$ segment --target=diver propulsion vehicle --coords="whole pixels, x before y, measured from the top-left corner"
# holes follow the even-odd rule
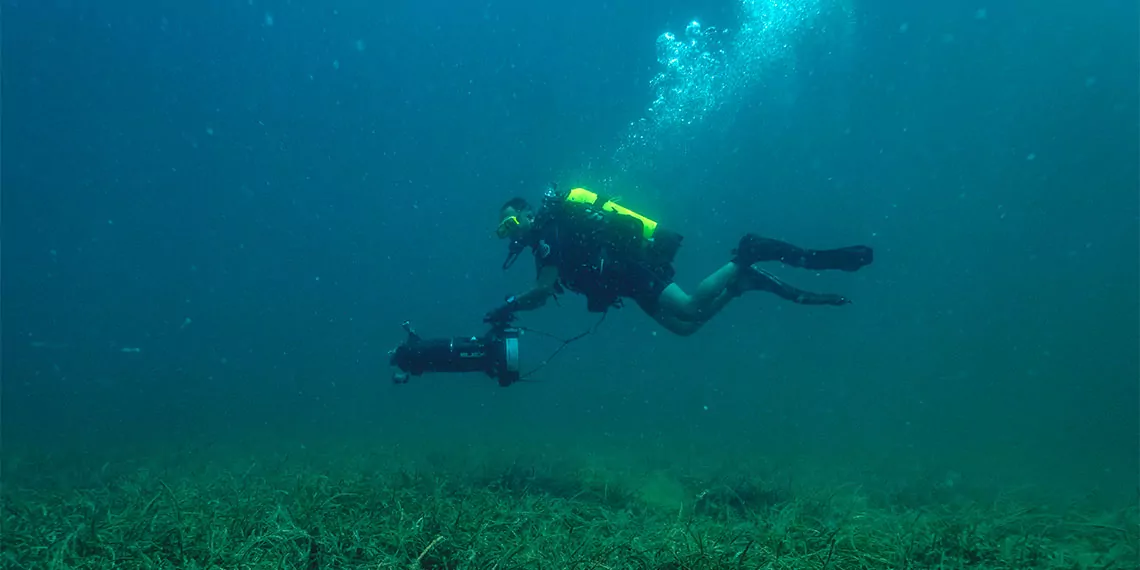
[[[514,315],[506,315],[487,321],[491,328],[481,336],[438,338],[423,338],[412,329],[409,320],[401,324],[409,336],[405,342],[389,352],[391,365],[400,371],[393,374],[393,382],[397,384],[407,384],[411,376],[420,376],[426,373],[449,373],[482,372],[496,380],[500,386],[506,387],[520,380],[519,357],[519,338],[521,329],[511,325]]]

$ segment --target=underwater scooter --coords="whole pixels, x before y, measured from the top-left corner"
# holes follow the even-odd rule
[[[525,327],[514,326],[515,314],[510,311],[497,310],[490,313],[483,320],[491,326],[488,332],[481,336],[424,339],[411,328],[410,321],[405,321],[402,325],[408,336],[406,341],[389,352],[391,365],[401,371],[393,373],[392,381],[396,384],[407,384],[412,376],[420,376],[428,372],[447,373],[482,372],[496,380],[500,386],[505,387],[521,381],[529,382],[528,378],[543,368],[568,345],[594,332],[605,319],[605,312],[594,326],[569,339],[562,339],[548,333]],[[536,367],[524,374],[520,373],[520,348],[519,337],[523,331],[541,335],[561,342],[560,346]]]
[[[405,342],[389,352],[390,364],[401,371],[393,374],[393,382],[397,384],[407,384],[411,376],[420,376],[427,372],[448,373],[481,372],[497,380],[500,386],[506,387],[520,380],[519,357],[519,337],[522,329],[511,325],[515,315],[508,313],[493,316],[483,320],[490,325],[489,331],[481,336],[423,339],[412,329],[409,320],[401,324],[409,336]]]

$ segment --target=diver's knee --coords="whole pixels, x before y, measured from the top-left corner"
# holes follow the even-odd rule
[[[663,306],[667,310],[671,317],[684,321],[700,321],[704,319],[704,308],[690,296],[686,295],[683,299],[677,299],[676,302]]]
[[[678,336],[683,337],[687,337],[691,336],[698,331],[703,323],[694,321],[689,321],[673,319],[663,323],[666,329]]]
[[[674,283],[669,285],[658,297],[655,303],[658,311],[662,312],[667,316],[684,320],[695,320],[700,317],[697,304],[691,296]]]
[[[709,307],[693,303],[687,306],[679,317],[683,320],[694,323],[698,328],[706,321],[710,318],[712,311]]]

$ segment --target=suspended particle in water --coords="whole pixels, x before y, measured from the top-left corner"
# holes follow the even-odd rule
[[[274,23],[274,17],[272,13],[266,12],[264,16],[264,27],[273,27]]]
[[[359,39],[355,41],[355,47],[357,51],[363,52],[365,49],[365,42],[361,39]]]

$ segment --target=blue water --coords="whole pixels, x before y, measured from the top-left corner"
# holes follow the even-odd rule
[[[676,449],[678,457],[764,457],[826,466],[862,461],[873,471],[942,473],[1063,489],[1134,493],[1138,463],[1138,106],[1137,7],[1133,1],[943,3],[795,0],[778,13],[751,2],[303,2],[299,1],[93,2],[5,0],[3,91],[3,451],[9,458],[40,454],[115,458],[178,450],[300,448],[349,441],[363,447],[400,443],[469,451],[557,443],[588,449]],[[431,375],[393,386],[386,353],[404,339],[399,323],[410,318],[424,336],[479,334],[483,313],[530,283],[529,259],[503,273],[504,244],[493,237],[498,205],[515,194],[537,198],[548,181],[610,189],[628,205],[686,235],[677,263],[678,282],[688,289],[727,259],[747,230],[817,248],[863,242],[876,248],[875,264],[858,273],[836,275],[774,269],[802,287],[847,294],[855,303],[843,308],[801,307],[757,292],[739,300],[695,337],[673,338],[632,305],[612,313],[598,332],[568,347],[530,383],[501,389],[483,375]],[[593,324],[583,299],[571,296],[523,319],[528,326],[568,338]],[[691,21],[700,21],[709,62],[674,71],[658,59],[661,34],[684,40]],[[529,334],[522,358],[540,362],[558,343]]]

